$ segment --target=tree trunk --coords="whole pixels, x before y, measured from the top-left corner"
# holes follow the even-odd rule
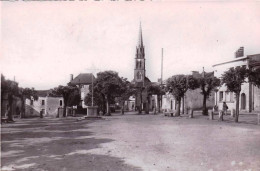
[[[208,115],[207,107],[206,106],[206,101],[207,97],[204,93],[203,95],[203,109],[202,114],[204,115]]]
[[[121,110],[121,114],[124,115],[124,100],[122,103]]]
[[[105,115],[106,111],[106,103],[105,98],[102,103],[103,103],[102,105],[102,109],[103,117]]]
[[[239,103],[240,99],[239,101],[240,96],[240,92],[238,93],[236,93],[236,107],[235,118],[235,122],[238,123],[239,113]]]
[[[142,112],[142,106],[138,106],[138,114],[141,114]],[[142,105],[142,104],[141,103],[141,105]]]
[[[27,100],[24,100],[24,97],[21,97],[21,102],[22,106],[21,107],[20,118],[25,118],[25,105],[26,107],[25,101]]]
[[[184,96],[182,99],[182,114],[184,114]]]
[[[180,111],[181,103],[181,99],[177,101],[177,107],[176,105],[177,110],[176,111],[175,116],[180,116]]]
[[[142,108],[143,101],[142,98],[142,87],[141,89],[140,93],[141,91],[140,96],[140,102],[141,100],[140,104],[139,109],[139,114],[141,114],[143,109]]]
[[[106,95],[105,99],[106,97],[106,101],[107,115],[110,116],[111,116],[110,108],[109,101],[108,97]]]
[[[8,121],[11,121],[12,123],[13,119],[12,115],[13,113],[13,96],[12,95],[8,95],[9,107],[9,109],[7,115],[8,119],[7,117]]]
[[[161,101],[159,96],[160,96],[162,95],[158,95],[157,100],[158,98],[158,113],[160,113],[160,105]]]
[[[67,104],[64,104],[63,117],[66,117],[66,112]]]

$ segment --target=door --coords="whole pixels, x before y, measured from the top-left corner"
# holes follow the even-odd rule
[[[241,96],[241,110],[245,110],[246,108],[246,97],[245,93],[242,93]]]

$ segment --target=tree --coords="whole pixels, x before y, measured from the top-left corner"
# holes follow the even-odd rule
[[[35,92],[34,88],[19,88],[19,96],[22,102],[21,114],[21,118],[24,118],[25,116],[25,102],[26,98],[29,99],[31,99],[33,97],[34,100],[38,100],[38,96],[36,90]]]
[[[120,104],[121,104],[121,114],[124,114],[124,107],[125,101],[127,101],[128,100],[130,96],[135,94],[136,90],[132,84],[128,81],[127,80],[126,78],[121,78],[122,82],[121,83],[119,94],[119,95],[118,99]]]
[[[98,92],[105,99],[106,103],[106,109],[107,115],[111,115],[110,108],[110,102],[115,99],[114,98],[119,96],[120,94],[122,82],[121,78],[119,77],[117,72],[113,71],[103,71],[105,72],[100,72],[98,73],[94,83],[94,91]]]
[[[78,98],[73,96],[76,94],[76,97],[77,95],[78,94],[74,92],[79,90],[78,89],[76,86],[69,85],[65,86],[60,85],[60,86],[57,87],[51,90],[50,95],[53,96],[62,96],[64,100],[64,104],[63,117],[66,117],[66,109],[68,105],[72,105],[75,104],[75,99],[76,99]],[[75,98],[74,100],[72,99]]]
[[[190,75],[175,75],[167,79],[167,82],[166,87],[168,91],[172,93],[175,98],[177,105],[177,110],[175,115],[178,116],[180,116],[180,108],[181,100],[184,96],[187,90],[190,89],[194,90],[194,89],[198,88],[198,83],[196,79]]]
[[[222,79],[221,77],[222,84],[226,85],[227,89],[231,92],[233,92],[235,93],[236,101],[236,107],[235,118],[235,122],[238,122],[239,114],[239,101],[241,89],[242,84],[246,82],[246,80],[245,80],[248,75],[248,69],[245,68],[247,67],[242,66],[238,66],[234,68],[231,68],[227,71],[222,74]]]
[[[215,77],[213,72],[211,73],[202,72],[204,73],[198,78],[198,82],[200,87],[202,91],[201,93],[203,96],[203,109],[202,114],[204,115],[208,115],[208,113],[206,105],[206,101],[209,97],[212,91],[216,89],[219,85],[220,87],[220,79],[219,79]]]
[[[71,92],[68,99],[67,106],[71,107],[74,106],[79,105],[81,101],[81,99],[80,92],[78,88],[74,88],[74,91]]]
[[[249,73],[249,82],[251,82],[251,83],[259,88],[260,88],[260,68],[250,68]]]
[[[165,90],[163,86],[157,85],[152,84],[151,86],[150,84],[147,88],[148,90],[148,94],[151,95],[157,95],[158,105],[158,111],[160,111],[160,106],[161,96],[165,94]]]
[[[1,104],[3,104],[3,96],[6,95],[7,95],[8,101],[7,116],[7,120],[12,122],[13,120],[12,114],[13,112],[13,106],[12,108],[13,104],[14,98],[19,95],[18,83],[14,81],[8,80],[6,80],[4,76],[1,74]]]
[[[93,104],[94,106],[98,106],[98,109],[99,111],[102,110],[103,114],[104,115],[106,111],[106,103],[105,98],[102,94],[97,91],[95,91],[96,89],[94,88],[94,92],[93,97]],[[92,89],[91,87],[93,86],[90,86],[89,89],[90,89],[89,93],[85,96],[84,101],[86,105],[91,106],[92,104]],[[94,86],[95,88],[95,83],[94,81]]]

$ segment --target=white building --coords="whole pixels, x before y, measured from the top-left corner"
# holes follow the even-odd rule
[[[50,97],[49,94],[49,90],[39,90],[38,92],[37,90],[38,100],[30,99],[26,99],[25,104],[26,102],[26,108],[25,117],[30,117],[37,116],[39,117],[41,112],[44,116],[56,117],[58,111],[58,107],[59,108],[64,106],[64,102],[63,97]]]
[[[71,79],[70,83],[71,85],[75,85],[79,88],[80,92],[81,100],[81,104],[82,108],[86,108],[87,106],[87,104],[85,104],[84,99],[90,91],[89,88],[92,83],[95,79],[94,75],[91,73],[80,73],[78,76],[73,79],[73,75],[71,75]]]
[[[256,111],[260,111],[260,89],[250,83],[244,83],[242,86],[240,96],[240,102],[239,106],[241,111],[245,111],[249,112]],[[223,75],[222,74],[230,68],[238,66],[246,66],[247,68],[251,68],[260,67],[260,54],[255,54],[257,55],[246,55],[248,56],[241,55],[240,57],[236,57],[231,60],[217,64],[213,65],[214,71],[214,75],[219,78]],[[226,87],[227,86],[221,86],[218,91],[218,92],[215,93],[215,106],[216,104],[221,111],[223,104],[224,101],[227,104],[229,109],[235,109],[236,104],[235,95],[234,93],[228,91]]]

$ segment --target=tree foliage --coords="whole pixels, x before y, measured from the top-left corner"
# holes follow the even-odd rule
[[[62,96],[64,100],[64,106],[63,115],[65,118],[66,114],[66,107],[70,105],[76,105],[80,98],[79,93],[76,93],[79,91],[77,87],[75,86],[69,85],[65,86],[59,85],[61,86],[55,87],[55,88],[51,90],[50,95],[55,97],[56,96]]]
[[[206,104],[206,99],[209,98],[210,95],[212,91],[216,89],[216,88],[220,86],[220,79],[216,78],[213,73],[208,73],[204,72],[198,79],[197,77],[198,81],[198,82],[202,92],[201,92],[203,96],[203,115],[207,115],[208,114]]]
[[[249,82],[251,82],[251,83],[259,88],[260,88],[260,68],[251,68],[249,71]]]
[[[29,99],[33,98],[34,100],[38,100],[38,96],[36,90],[33,89],[35,88],[19,88],[19,97],[21,98],[22,104],[21,114],[21,118],[24,118],[25,116],[25,99]]]
[[[93,87],[94,91],[94,95],[95,95],[97,100],[98,97],[102,97],[102,100],[105,100],[106,104],[106,109],[107,115],[111,115],[110,110],[110,105],[111,101],[114,101],[115,97],[119,97],[122,93],[123,89],[122,91],[123,80],[119,77],[117,72],[113,71],[105,71],[103,72],[99,72],[97,75],[97,77],[94,82]],[[96,100],[96,103],[97,102],[102,103],[101,101]],[[91,95],[90,93],[89,97]]]
[[[7,112],[8,121],[13,121],[12,113],[13,113],[12,109],[14,98],[15,100],[15,97],[19,96],[19,91],[18,84],[17,82],[5,79],[4,75],[1,74],[1,105],[3,104],[3,96],[6,95],[7,95],[8,101],[8,105],[9,103],[7,110],[8,114]]]
[[[189,75],[175,75],[169,78],[168,78],[166,86],[167,90],[172,93],[175,98],[175,99],[177,103],[177,107],[176,116],[179,116],[180,114],[180,108],[181,98],[183,98],[185,94],[185,93],[188,89],[192,89],[193,90],[197,88],[198,88],[198,83],[196,79],[193,76]]]
[[[152,85],[148,85],[147,90],[148,91],[148,95],[157,95],[158,105],[158,111],[160,111],[160,102],[162,98],[162,95],[166,94],[165,93],[165,86],[161,85],[157,85],[151,84]]]
[[[121,76],[121,85],[119,93],[117,99],[118,99],[120,104],[121,104],[121,113],[124,114],[124,105],[125,101],[127,101],[130,97],[130,96],[134,95],[137,91],[137,90],[126,78],[122,78]]]
[[[239,93],[240,93],[241,89],[241,85],[247,81],[245,79],[248,75],[248,69],[247,71],[246,67],[240,66],[238,66],[234,68],[231,68],[227,71],[222,74],[222,78],[221,81],[223,82],[221,83],[226,85],[228,90],[232,92]]]
[[[225,85],[230,92],[234,92],[236,96],[236,109],[235,122],[238,122],[239,112],[239,101],[241,89],[242,84],[246,82],[246,78],[248,77],[249,70],[245,68],[247,67],[242,66],[238,66],[234,68],[231,68],[222,74],[221,82]]]

